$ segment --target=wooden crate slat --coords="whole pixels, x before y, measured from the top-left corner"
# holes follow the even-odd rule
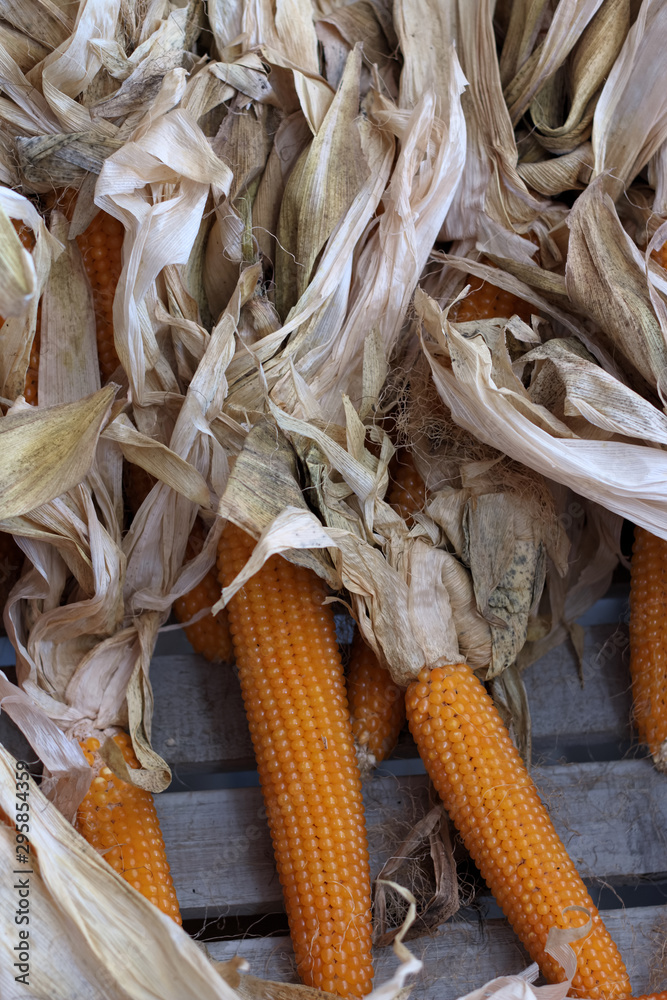
[[[571,745],[617,744],[630,738],[630,708],[629,675],[624,653],[627,633],[622,626],[601,625],[586,628],[584,667],[585,689],[581,689],[575,656],[568,644],[560,645],[524,674],[530,702],[536,754],[556,758]],[[226,770],[243,767],[254,767],[254,758],[237,679],[231,666],[210,663],[193,654],[155,657],[150,665],[155,701],[153,725],[153,745],[170,764],[187,769]]]
[[[625,624],[586,627],[582,686],[575,654],[569,643],[565,643],[549,652],[523,674],[531,712],[535,762],[545,755],[556,758],[569,748],[578,746],[582,748],[626,742],[632,738],[631,719],[632,704],[628,661],[628,630]]]
[[[281,894],[273,862],[272,850],[259,788],[187,792],[155,798],[177,891],[185,917],[257,913],[282,909]],[[534,778],[545,799],[554,822],[582,876],[608,880],[666,871],[667,796],[664,776],[658,774],[648,761],[631,760],[618,762],[560,765],[534,770]],[[400,833],[427,808],[428,786],[424,776],[411,776],[402,778],[378,778],[366,783],[365,797],[373,875],[399,841]]]
[[[453,921],[441,927],[435,935],[410,942],[407,947],[424,962],[424,970],[414,979],[413,1000],[452,1000],[482,986],[492,978],[522,972],[529,963],[511,928],[504,920],[487,920],[482,928],[479,924]],[[625,960],[636,996],[667,987],[667,980],[662,955],[667,928],[667,907],[640,907],[602,912],[603,919]],[[281,937],[209,943],[207,948],[215,960],[224,961],[238,955],[246,959],[253,975],[277,981],[296,982],[294,958],[289,938]],[[390,947],[374,951],[376,985],[386,981],[397,967],[397,961]]]

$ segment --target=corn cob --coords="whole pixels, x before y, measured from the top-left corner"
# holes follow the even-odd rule
[[[232,642],[229,627],[227,611],[224,609],[215,616],[209,613],[193,624],[184,627],[185,635],[195,651],[212,662],[229,662],[231,658]],[[174,602],[173,608],[175,616],[179,622],[187,622],[204,608],[210,608],[220,599],[221,589],[216,570],[213,566],[195,587]],[[192,560],[201,550],[205,539],[206,533],[203,523],[197,518],[189,537],[186,552],[186,560]]]
[[[229,617],[242,691],[257,761],[299,974],[305,983],[339,995],[361,997],[370,991],[372,975],[371,944],[370,877],[359,771],[355,756],[340,656],[337,649],[332,610],[323,603],[326,591],[315,574],[276,555],[229,601]],[[227,586],[245,564],[254,547],[253,539],[229,522],[221,535],[218,562],[221,583]]]
[[[571,994],[597,999],[629,997],[632,992],[625,967],[584,885],[557,834],[507,730],[486,691],[466,663],[423,671],[406,694],[407,719],[427,770],[471,857],[530,955],[550,982],[563,981],[562,969],[543,951],[550,926],[581,926],[586,918],[579,912],[563,913],[563,908],[574,905],[588,908],[594,928],[579,946],[577,969]]]
[[[427,499],[427,493],[425,484],[415,467],[413,459],[409,452],[403,451],[396,456],[396,461],[392,469],[392,481],[387,498],[388,502],[406,521],[409,527],[413,525],[412,515],[423,508]]]
[[[449,317],[452,321],[460,323],[483,319],[500,317],[509,318],[513,315],[518,315],[525,323],[530,323],[531,313],[535,311],[534,307],[517,296],[486,281],[478,282],[480,280],[468,275],[468,280],[472,287],[466,298],[456,303],[450,311]]]
[[[635,723],[641,740],[648,746],[656,765],[662,770],[667,770],[667,642],[664,632],[665,615],[667,608],[667,542],[640,527],[636,527],[632,563],[630,605],[630,667],[632,679]]]
[[[659,250],[655,250],[651,252],[651,257],[664,268],[667,269],[667,243],[665,243]]]
[[[122,266],[121,256],[124,234],[123,224],[105,212],[100,210],[85,231],[76,238],[91,285],[95,315],[99,367],[103,384],[110,378],[120,365],[114,342],[113,311],[113,301]]]
[[[388,757],[394,748],[405,719],[405,700],[401,689],[394,683],[388,670],[380,665],[374,653],[357,632],[353,642],[347,676],[347,693],[354,737],[358,748],[373,756],[373,763],[378,763]]]
[[[29,366],[26,372],[24,391],[24,397],[27,403],[31,405],[36,406],[38,402],[38,380],[40,347],[41,303],[38,308],[36,332],[34,336],[30,354]]]
[[[76,827],[89,844],[108,861],[112,868],[147,899],[180,925],[182,921],[165,851],[164,843],[151,793],[128,783],[117,777],[105,766],[96,753],[100,746],[100,741],[92,736],[81,744],[88,763],[99,769],[87,794],[79,806]],[[140,768],[128,734],[121,733],[113,737],[130,769]]]

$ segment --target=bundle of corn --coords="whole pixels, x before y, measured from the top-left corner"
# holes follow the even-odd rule
[[[596,997],[628,995],[629,983],[591,902],[559,847],[530,782],[468,663],[492,681],[526,745],[528,731],[517,664],[574,629],[572,620],[603,588],[616,558],[621,514],[667,535],[663,458],[667,424],[656,404],[664,365],[664,273],[651,255],[665,240],[648,213],[664,214],[663,95],[649,93],[652,116],[633,114],[649,62],[667,32],[662,5],[644,0],[630,29],[628,0],[550,4],[401,1],[393,6],[292,3],[109,3],[81,0],[74,17],[31,0],[24,11],[2,10],[0,130],[0,314],[6,318],[0,355],[6,475],[0,477],[0,528],[16,537],[27,564],[4,609],[34,746],[44,756],[51,740],[63,748],[54,800],[115,859],[120,828],[94,835],[91,828],[123,794],[141,811],[145,793],[165,787],[170,771],[150,747],[150,655],[171,608],[190,616],[189,594],[211,574],[219,538],[223,604],[228,604],[300,969],[307,981],[346,996],[370,990],[369,884],[356,768],[339,662],[317,683],[330,693],[335,717],[320,716],[299,621],[272,641],[271,628],[288,610],[322,619],[323,586],[309,602],[297,584],[313,573],[350,601],[365,645],[396,690],[408,689],[408,714],[423,756],[473,856],[548,977]],[[157,995],[234,996],[179,930],[119,881],[45,803],[34,836],[46,913],[78,928],[75,909],[92,921],[69,973],[49,955],[36,990],[138,997],[146,994],[146,962],[117,963],[98,935],[104,919],[90,902],[109,887],[135,932],[147,925],[148,957],[161,964]],[[385,502],[396,445],[412,453],[423,484]],[[155,478],[124,536],[122,481],[129,466]],[[517,905],[506,885],[516,884],[518,843],[502,854],[495,831],[513,828],[530,848],[531,871]],[[588,908],[594,930],[578,955],[548,938],[555,925],[576,941],[583,921],[560,913],[569,903]],[[579,523],[565,530],[569,488],[597,527],[592,544]],[[349,807],[357,838],[342,863],[339,810]],[[498,775],[509,777],[512,810],[485,801]],[[484,740],[501,744],[506,756],[492,764],[469,730],[471,712]],[[633,183],[649,160],[655,198],[634,197]],[[309,763],[313,731],[333,758]],[[417,965],[406,961],[383,995],[391,995]],[[11,219],[32,230],[34,249],[23,248]],[[47,229],[35,206],[11,187],[51,206]],[[489,827],[483,841],[470,830],[480,808]],[[144,894],[161,897],[161,861]],[[107,979],[91,989],[93,954]],[[38,451],[50,460],[37,474],[28,460]],[[574,204],[550,198],[584,187]],[[10,762],[0,792],[7,815]],[[578,578],[568,564],[568,541],[575,546]],[[110,942],[126,956],[118,922]],[[95,769],[94,777],[73,740],[81,741]],[[627,188],[632,211],[614,205]],[[567,872],[549,897],[555,869]],[[330,626],[319,645],[331,653]]]

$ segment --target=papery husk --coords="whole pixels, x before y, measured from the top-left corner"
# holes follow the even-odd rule
[[[14,191],[0,187],[0,210],[3,214],[5,230],[2,240],[2,256],[6,258],[2,266],[5,270],[5,280],[0,281],[0,316],[7,317],[2,327],[2,350],[0,354],[0,393],[7,399],[14,400],[23,393],[32,343],[35,334],[39,299],[46,284],[52,263],[62,251],[62,244],[52,237],[36,209],[26,198]],[[14,228],[7,218],[20,222],[34,233],[35,245],[30,255],[21,245]]]
[[[436,99],[436,116],[446,119],[450,114],[452,66],[455,59],[453,46],[456,9],[453,0],[442,3],[435,3],[431,0],[403,0],[394,6],[393,15],[394,25],[404,60],[400,81],[399,106],[405,109],[414,109],[426,93],[432,93]]]
[[[133,398],[140,404],[151,390],[177,390],[177,385],[172,372],[158,345],[155,325],[148,308],[156,299],[154,280],[166,264],[185,264],[198,233],[202,213],[211,187],[219,195],[229,190],[233,176],[227,166],[215,157],[203,133],[185,113],[170,109],[174,101],[171,97],[166,104],[167,112],[159,115],[154,107],[148,125],[140,126],[133,139],[105,161],[97,186],[96,204],[124,223],[126,230],[123,265],[114,300],[114,338],[119,357],[130,382]],[[142,193],[147,182],[151,184],[152,202],[148,204]],[[167,186],[171,192],[168,200],[162,200]]]
[[[628,31],[630,16],[630,0],[607,0],[599,8],[584,30],[575,46],[568,67],[564,66],[545,83],[531,104],[530,112],[538,140],[549,151],[560,156],[578,147],[590,136],[598,94],[618,56]],[[547,114],[548,103],[547,90],[563,90],[562,96],[557,94],[552,115]],[[562,121],[562,105],[569,96],[569,107],[566,119]]]
[[[368,179],[359,191],[349,210],[330,236],[312,279],[283,326],[253,344],[251,349],[240,351],[230,366],[230,395],[228,405],[231,410],[263,409],[263,387],[257,370],[258,362],[262,362],[269,387],[282,378],[281,391],[291,409],[296,403],[292,373],[292,354],[297,356],[296,369],[309,383],[315,373],[324,367],[338,336],[348,303],[353,255],[376,209],[390,173],[394,152],[393,138],[368,121],[359,126],[364,153],[368,164]],[[298,331],[288,342],[283,353],[277,354],[288,335]]]
[[[109,417],[116,387],[110,385],[80,400],[43,409],[14,407],[0,422],[0,518],[5,519],[26,513],[60,495],[79,483],[91,468],[98,439],[102,429]]]
[[[398,97],[398,63],[394,55],[398,42],[392,21],[381,15],[381,7],[364,0],[359,0],[348,5],[335,7],[326,13],[315,24],[317,35],[324,52],[325,73],[327,81],[335,88],[340,83],[348,53],[358,43],[362,43],[366,62],[376,65],[387,92],[395,101]],[[366,70],[365,74],[370,85],[372,75]],[[362,81],[362,93],[366,89]]]
[[[31,780],[30,785],[30,864],[20,875],[30,883],[30,966],[29,995],[37,1000],[72,1000],[75,996],[93,1000],[144,1000],[158,996],[163,1000],[181,1000],[195,992],[203,1000],[234,1000],[236,994],[212,968],[194,942],[174,922],[127,884],[93,848],[89,846]],[[6,878],[0,891],[3,904],[2,944],[5,959],[0,963],[0,990],[5,997],[15,995],[16,953],[11,949],[18,940],[13,916],[18,896],[13,879]],[[12,757],[0,746],[0,808],[5,816],[14,815],[16,790],[15,763]],[[16,834],[12,827],[0,819],[0,850],[5,871],[13,870],[16,863]]]
[[[35,273],[31,255],[23,247],[15,229],[2,205],[0,204],[0,286],[0,315],[5,318],[9,316],[20,316],[24,313],[35,290]]]
[[[532,733],[529,700],[517,663],[513,660],[504,671],[492,679],[490,689],[494,703],[502,718],[527,768],[531,767],[532,749]],[[525,643],[519,653],[525,648]]]
[[[129,731],[143,770],[130,772],[129,777],[136,783],[154,790],[164,788],[170,777],[168,768],[150,747],[152,696],[148,675],[151,656],[158,629],[168,616],[175,599],[188,591],[213,564],[220,524],[210,532],[200,553],[182,569],[187,541],[199,505],[158,480],[137,512],[123,545],[127,561],[124,592],[127,625],[119,651],[132,668],[131,676],[125,680]],[[234,330],[243,301],[251,295],[256,283],[242,274],[236,294],[211,334],[207,349],[190,384],[176,420],[169,444],[172,452],[191,464],[211,487],[217,500],[224,490],[229,472],[226,452],[211,430],[210,424],[220,415],[227,390],[225,374],[234,350]],[[98,669],[94,656],[86,660],[86,670],[92,674]],[[85,677],[80,688],[86,690]]]
[[[593,149],[591,142],[584,142],[571,152],[554,158],[537,162],[520,162],[516,170],[528,186],[544,195],[553,197],[566,191],[583,190],[591,179],[594,163]]]
[[[394,848],[394,856],[387,860],[377,877],[373,902],[374,924],[374,945],[383,948],[393,941],[401,929],[395,926],[398,912],[402,916],[403,907],[390,890],[391,882],[400,879],[409,883],[413,895],[418,894],[417,911],[415,922],[405,936],[406,941],[421,936],[450,919],[459,909],[459,892],[457,872],[450,839],[447,818],[442,805],[436,805],[414,825],[399,845]],[[429,860],[433,870],[430,879]]]
[[[416,305],[436,346],[425,342],[424,347],[439,395],[451,411],[453,420],[484,442],[503,451],[510,457],[635,522],[661,536],[667,536],[667,508],[663,487],[667,466],[663,451],[659,448],[616,441],[584,440],[567,429],[561,436],[544,407],[533,405],[518,378],[513,389],[496,384],[492,375],[492,360],[489,350],[479,337],[468,340],[461,336],[426,296],[417,292]]]
[[[452,55],[448,89],[449,117],[443,121],[437,115],[439,102],[434,94],[427,92],[409,115],[391,109],[386,101],[377,104],[374,115],[386,127],[400,128],[401,142],[398,159],[384,201],[384,212],[375,231],[360,254],[357,265],[357,275],[373,274],[374,280],[368,283],[360,277],[353,283],[346,320],[325,360],[308,379],[311,388],[327,416],[337,421],[342,417],[341,391],[345,391],[356,404],[360,403],[363,372],[363,332],[378,327],[386,359],[393,353],[416,285],[433,243],[454,195],[463,164],[465,145],[465,127],[460,102],[463,79],[456,57]]]
[[[147,108],[153,103],[167,75],[184,66],[190,67],[195,60],[188,51],[200,30],[202,6],[200,0],[192,0],[180,8],[171,8],[166,18],[156,24],[150,36],[132,52],[123,70],[114,66],[114,76],[122,80],[121,86],[109,97],[93,105],[91,111],[94,121],[139,115],[143,117]],[[113,54],[123,58],[124,54],[113,41],[110,46]],[[102,45],[92,46],[98,58],[103,56]]]
[[[281,329],[253,346],[254,359],[241,356],[231,369],[238,380],[261,360],[273,398],[290,411],[300,412],[291,370],[293,361],[297,372],[307,383],[323,414],[338,422],[342,419],[341,390],[349,391],[358,402],[363,374],[364,330],[378,328],[386,356],[393,350],[415,285],[456,186],[465,138],[459,96],[463,81],[454,56],[449,62],[447,103],[428,93],[414,110],[407,113],[395,108],[388,100],[375,97],[374,124],[363,120],[357,125],[368,172],[351,205],[329,237],[312,278]],[[393,152],[390,130],[401,136],[401,150],[385,200],[384,211],[360,254],[357,271],[374,273],[374,281],[351,283],[352,255],[378,203],[390,171]],[[232,385],[230,405],[248,407],[252,400],[257,408],[262,393],[258,377],[255,386],[244,381],[241,396]],[[302,327],[288,342],[281,356],[268,363],[287,335]],[[450,117],[442,122],[435,113],[439,102]]]
[[[651,300],[644,256],[624,230],[607,189],[607,177],[600,177],[579,196],[567,219],[570,232],[566,272],[566,286],[571,299],[581,312],[597,322],[624,357],[625,369],[634,369],[654,388],[663,377],[667,363],[667,349],[664,332]]]
[[[31,69],[47,55],[48,49],[40,44],[32,37],[15,27],[11,27],[4,18],[7,16],[3,10],[3,21],[0,25],[0,44],[10,53],[22,72],[26,73]],[[21,17],[21,12],[25,13],[25,5],[22,5],[22,11],[17,9],[16,13]]]
[[[551,485],[555,495],[560,521],[570,540],[570,555],[567,572],[564,576],[549,572],[542,604],[537,617],[530,623],[528,640],[518,656],[517,663],[520,670],[527,668],[561,643],[569,640],[574,651],[583,677],[584,640],[583,629],[577,622],[608,590],[615,569],[621,557],[621,541],[622,518],[585,498],[578,496],[564,486],[555,483]]]
[[[578,315],[572,313],[572,305],[569,300],[566,280],[559,273],[509,258],[488,255],[498,266],[492,267],[479,261],[434,251],[433,257],[445,263],[442,278],[436,285],[438,292],[460,285],[460,280],[452,280],[451,271],[466,272],[507,291],[535,307],[535,313],[548,321],[554,329],[577,337],[603,368],[623,383],[627,383],[627,373],[616,359],[612,342],[599,328],[591,332]],[[536,342],[541,336],[530,331],[526,324],[514,323],[512,331],[518,340]],[[541,418],[556,429],[559,423],[544,409]],[[441,305],[452,305],[452,293],[438,298]],[[493,324],[488,321],[477,325],[482,329],[491,329]],[[559,434],[569,435],[567,428],[560,422]],[[420,298],[421,308],[427,308],[427,300]],[[470,323],[466,329],[471,332],[476,328]],[[505,352],[501,352],[506,364],[508,359]]]
[[[95,313],[90,283],[86,275],[81,253],[76,242],[68,239],[67,233],[69,225],[64,215],[56,210],[51,215],[50,232],[66,249],[52,264],[41,303],[39,386],[39,405],[46,407],[77,401],[100,388],[100,379],[97,355]]]
[[[554,338],[525,353],[513,366],[518,375],[527,364],[533,365],[529,390],[532,399],[547,406],[574,431],[583,437],[610,438],[615,434],[663,445],[667,445],[667,416],[651,403],[602,369],[575,338]],[[605,433],[599,433],[593,429],[598,428]]]
[[[0,711],[5,712],[20,729],[44,765],[40,789],[67,819],[73,823],[79,803],[88,790],[92,776],[90,768],[78,744],[66,738],[62,732],[42,710],[19,688],[8,680],[4,673],[0,671]]]
[[[525,232],[538,215],[548,207],[529,191],[517,171],[518,155],[511,122],[503,96],[496,55],[496,46],[493,28],[493,4],[486,2],[458,2],[457,50],[469,85],[462,97],[466,120],[467,143],[466,164],[453,204],[439,235],[442,240],[474,238],[478,247],[528,260],[535,254],[534,246],[517,235]]]
[[[416,468],[422,473],[429,492],[425,510],[414,516],[435,541],[441,531],[448,548],[449,590],[460,649],[470,666],[484,670],[487,679],[496,676],[511,665],[526,639],[529,618],[539,600],[543,588],[547,551],[551,552],[559,571],[564,572],[568,552],[557,524],[550,496],[541,478],[520,467],[456,427],[440,401],[423,358],[415,360],[400,377],[397,390],[397,427],[401,442],[414,450]]]
[[[653,71],[667,40],[667,12],[662,4],[653,0],[643,0],[636,18],[627,35],[622,49],[608,77],[599,99],[593,125],[592,142],[595,155],[595,175],[607,174],[607,187],[615,201],[662,145],[667,135],[667,103],[658,78]]]
[[[285,189],[278,230],[278,247],[276,263],[277,308],[284,316],[294,306],[309,284],[316,259],[335,227],[347,213],[368,176],[368,165],[364,157],[358,123],[361,52],[358,45],[349,55],[339,88],[313,141],[298,163]]]
[[[560,0],[549,23],[546,35],[519,68],[514,78],[505,86],[505,97],[512,122],[516,124],[540,89],[565,61],[593,17],[602,5],[603,0]],[[543,15],[549,6],[542,1],[536,8]],[[539,27],[539,20],[534,24]]]

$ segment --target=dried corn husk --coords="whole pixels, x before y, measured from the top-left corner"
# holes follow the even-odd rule
[[[619,56],[610,72],[600,97],[595,115],[592,138],[595,160],[595,174],[607,174],[607,185],[615,200],[657,151],[666,138],[667,120],[667,108],[664,92],[651,69],[664,46],[667,30],[667,14],[664,5],[654,0],[643,0],[634,24],[630,28]]]
[[[666,532],[662,454],[667,429],[660,408],[667,280],[651,256],[667,233],[649,212],[665,203],[665,139],[659,95],[631,122],[648,57],[663,35],[660,5],[646,1],[622,49],[628,0],[517,1],[511,5],[413,0],[336,6],[334,0],[207,4],[213,48],[194,47],[202,22],[202,3],[80,3],[77,15],[37,0],[18,5],[0,2],[0,178],[34,193],[69,183],[81,189],[71,226],[54,212],[49,235],[26,201],[0,200],[0,240],[7,245],[2,370],[3,395],[11,404],[23,390],[39,297],[44,288],[39,410],[29,413],[19,399],[0,424],[9,436],[7,475],[14,475],[12,427],[36,447],[53,443],[53,466],[46,479],[7,480],[1,526],[14,532],[27,559],[6,611],[25,700],[71,736],[129,728],[143,768],[130,777],[150,789],[164,787],[170,773],[150,747],[152,699],[148,673],[153,643],[171,607],[213,564],[222,515],[259,538],[253,557],[223,600],[274,551],[311,566],[352,606],[364,636],[402,684],[424,665],[464,657],[490,677],[518,737],[527,745],[530,726],[518,667],[566,633],[577,644],[576,616],[603,586],[617,557],[619,513],[640,514]],[[170,927],[105,870],[134,934],[145,940],[149,961],[119,969],[102,940],[98,911],[85,942],[77,928],[105,890],[100,866],[45,810],[43,906],[50,922],[43,935],[68,959],[39,969],[43,996],[170,996],[197,988],[201,995],[236,995]],[[98,389],[89,298],[72,237],[84,230],[99,205],[122,221],[127,234],[114,320],[121,363],[117,407]],[[437,441],[413,415],[405,435],[431,494],[411,527],[384,502],[394,445],[387,434],[405,373],[428,386],[432,423],[447,429]],[[451,324],[446,309],[472,275],[499,284],[533,303],[540,320]],[[149,473],[154,482],[125,534],[121,480],[128,462]],[[559,1000],[568,984],[540,993],[523,980],[490,985],[487,992]],[[612,201],[650,158],[651,189],[615,209]],[[201,511],[209,531],[200,555],[182,565],[190,526]],[[284,990],[227,969],[240,995],[267,996]],[[28,222],[38,240],[30,257],[1,211]],[[544,198],[589,184],[592,166],[602,177],[570,208]],[[593,532],[557,521],[585,493],[594,501],[580,500]],[[417,964],[405,956],[397,977],[373,996],[392,997]],[[75,371],[52,353],[54,343],[86,359]],[[526,112],[536,127],[530,140],[511,126]],[[498,65],[494,14],[508,30]],[[450,257],[432,253],[437,238],[455,238]],[[69,962],[71,947],[58,937],[64,924],[73,931],[76,953]],[[92,964],[104,968],[104,982],[89,982]],[[75,886],[65,884],[75,861],[82,875]],[[113,943],[122,954],[125,941],[114,922]],[[164,978],[147,985],[151,961]],[[127,778],[123,763],[106,753],[112,767]],[[72,301],[78,322],[64,323]]]
[[[418,293],[416,299],[434,343],[423,343],[438,392],[451,411],[453,419],[487,444],[501,448],[510,457],[596,501],[611,510],[644,525],[659,535],[667,534],[667,510],[660,483],[667,469],[662,450],[648,446],[612,440],[607,441],[587,440],[573,433],[563,424],[560,429],[544,407],[533,404],[518,378],[513,389],[498,385],[493,376],[490,350],[478,337],[469,341],[460,335],[435,305]]]

